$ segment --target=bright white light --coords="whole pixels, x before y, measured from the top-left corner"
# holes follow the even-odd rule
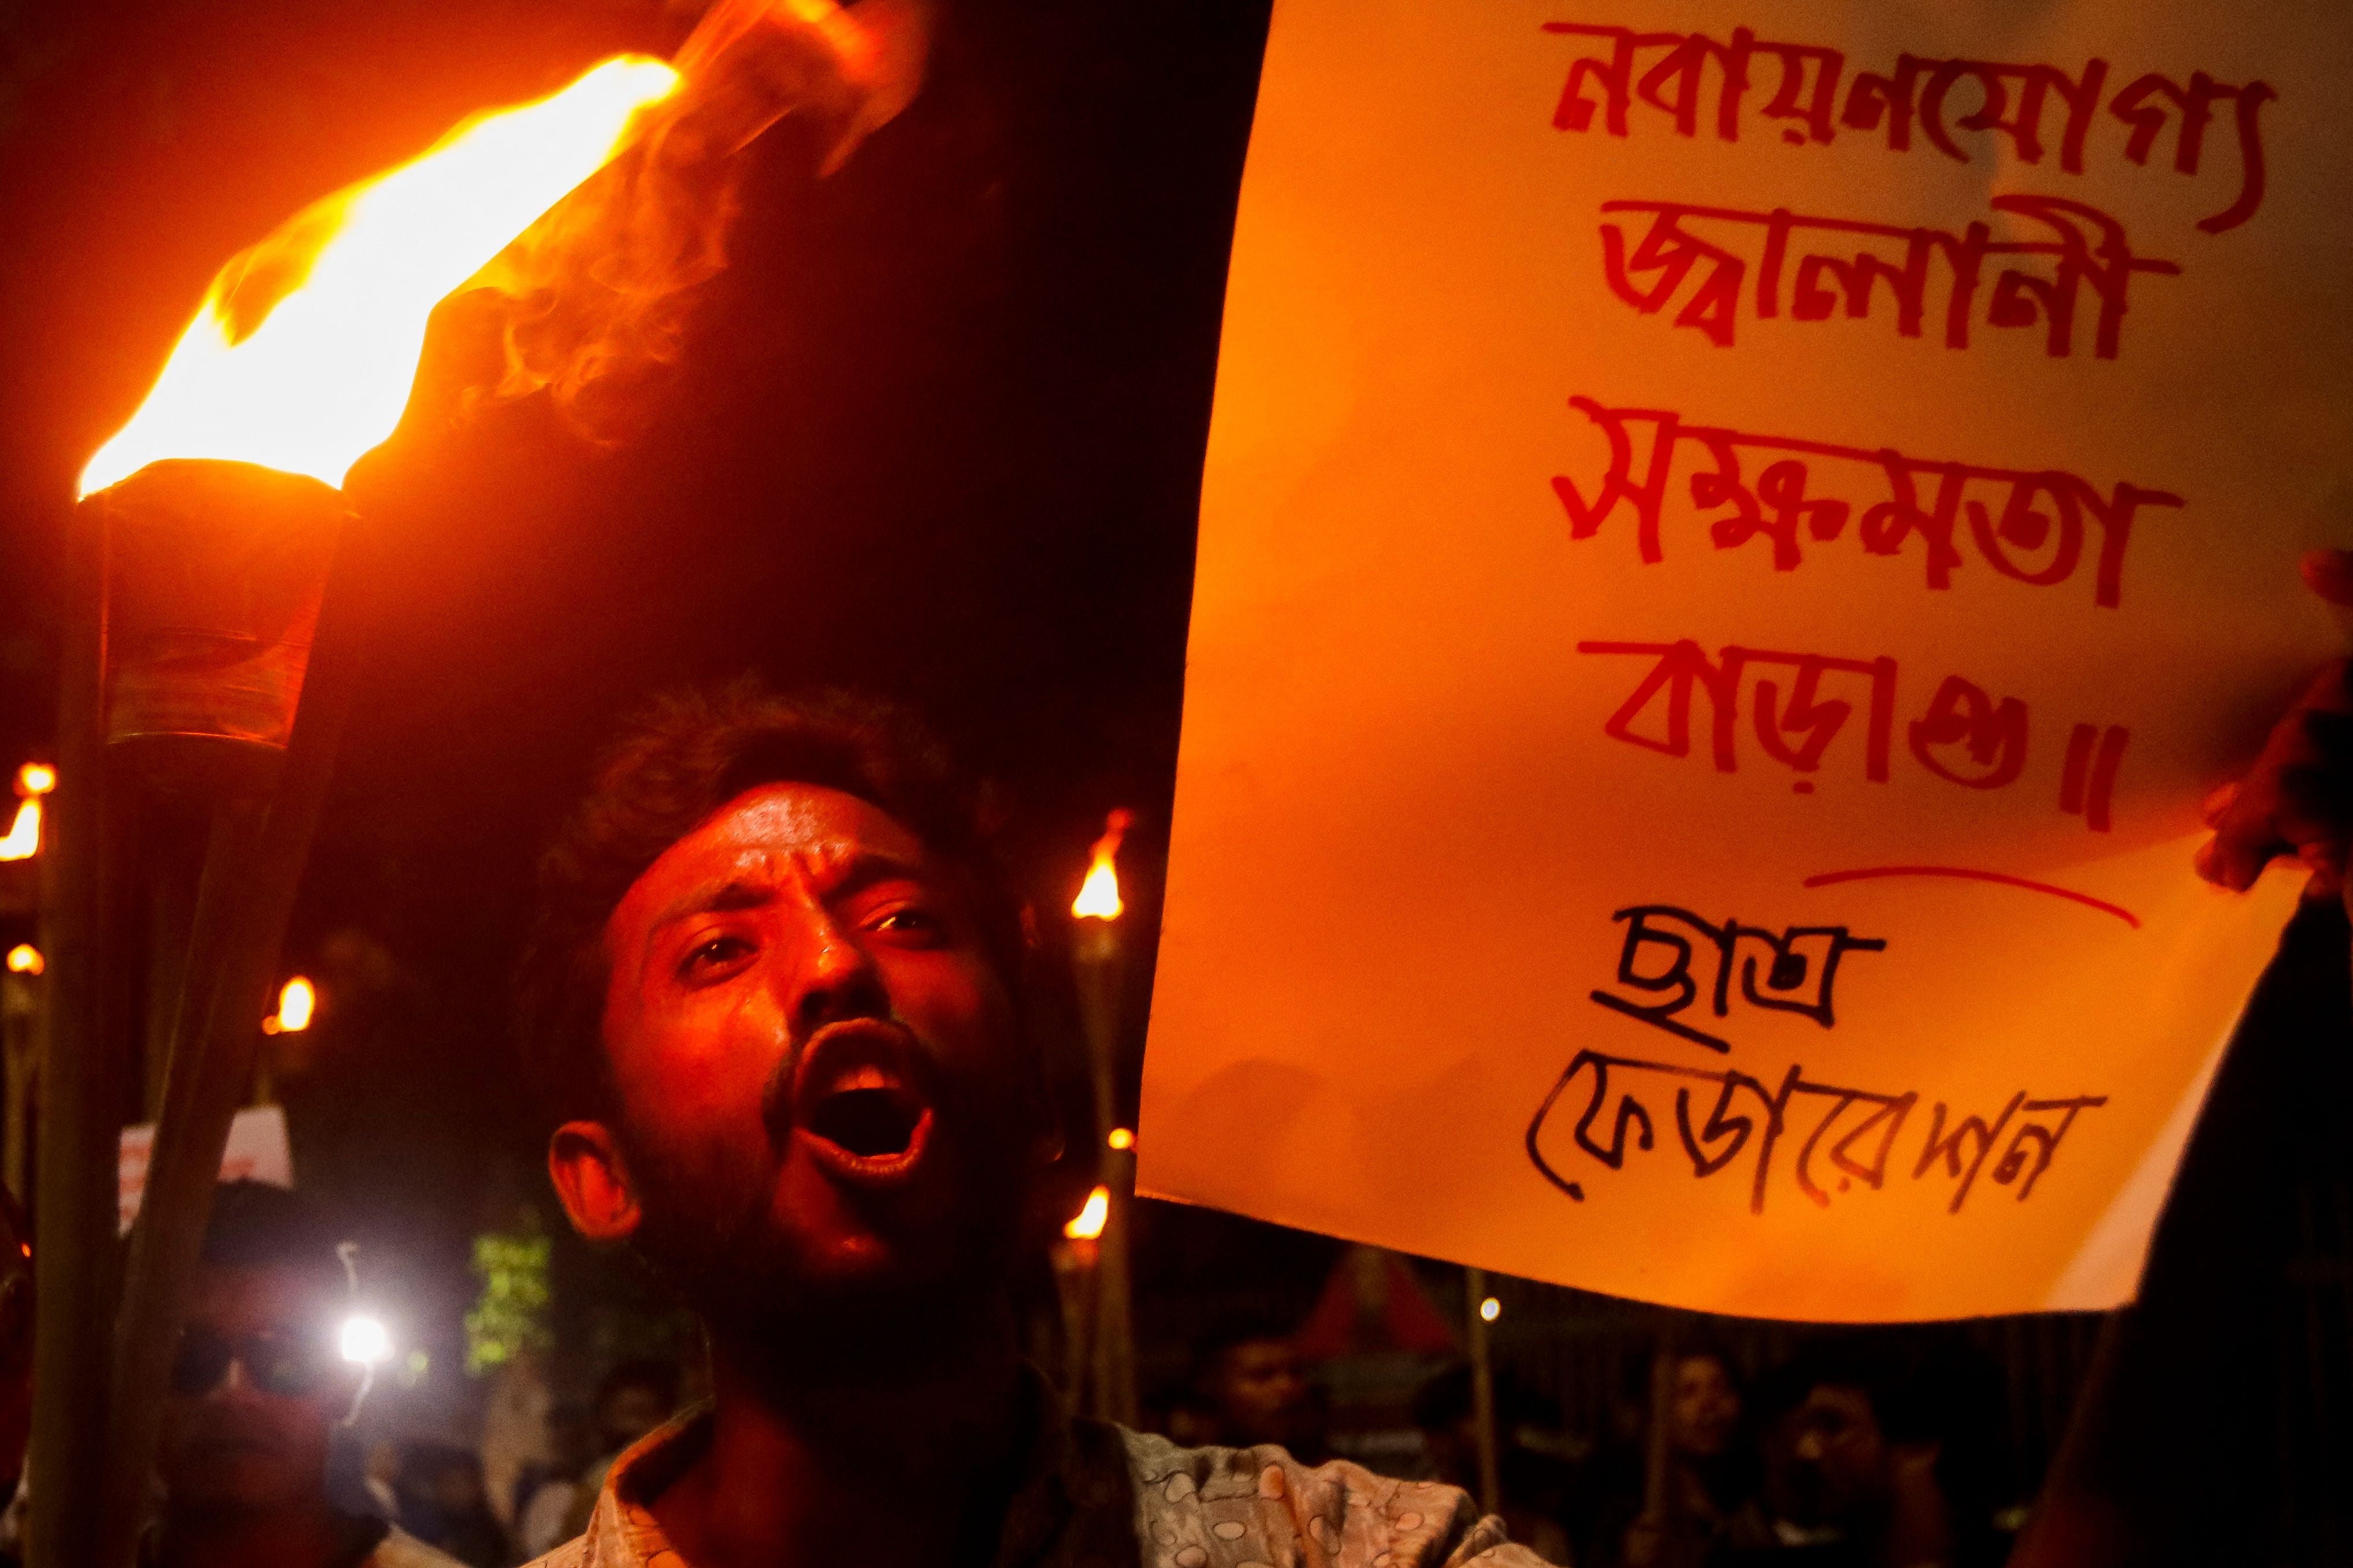
[[[392,1359],[393,1348],[388,1330],[378,1319],[362,1314],[349,1317],[340,1330],[339,1342],[342,1357],[347,1362],[371,1366],[381,1364]]]
[[[1499,1300],[1493,1297],[1487,1297],[1481,1301],[1479,1309],[1481,1319],[1491,1323],[1500,1317],[1501,1306]]]

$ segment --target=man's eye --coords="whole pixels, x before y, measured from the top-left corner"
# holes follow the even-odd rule
[[[871,928],[877,931],[933,937],[944,935],[945,926],[934,914],[920,906],[907,905],[887,910],[873,921]]]
[[[691,978],[724,968],[753,952],[751,943],[742,938],[732,935],[719,935],[706,939],[688,951],[679,966],[681,975]]]

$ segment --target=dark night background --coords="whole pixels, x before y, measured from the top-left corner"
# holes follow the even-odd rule
[[[1039,904],[1066,906],[1107,808],[1132,806],[1129,1036],[1139,1046],[1176,757],[1198,476],[1211,395],[1224,269],[1268,0],[960,0],[947,7],[923,94],[830,179],[816,179],[810,140],[788,121],[751,150],[729,269],[701,290],[682,361],[640,394],[647,427],[625,446],[591,447],[535,401],[408,429],[358,494],[400,632],[376,648],[290,939],[286,965],[322,979],[322,1020],[283,1086],[304,1177],[344,1201],[430,1315],[452,1326],[470,1292],[466,1242],[542,1192],[536,1123],[510,1065],[505,994],[537,846],[617,718],[657,687],[759,670],[779,684],[845,681],[915,700],[1005,789]],[[0,767],[48,751],[54,574],[77,468],[133,408],[220,261],[312,197],[413,153],[468,110],[544,92],[617,48],[670,49],[691,18],[613,0],[161,0],[63,6],[0,2]],[[2353,1179],[2333,1109],[2347,1089],[2343,926],[2311,928],[2257,1046],[2241,1042],[2193,1149],[2153,1268],[2115,1464],[2156,1500],[2149,1538],[2239,1561],[2345,1561],[2353,1519],[2325,1479],[2353,1459],[2343,1347],[2353,1319]],[[1332,1258],[1329,1246],[1236,1224],[1142,1259],[1143,1305],[1254,1269],[1296,1307]],[[1638,1345],[1652,1318],[1574,1293],[1515,1286],[1504,1349],[1535,1369],[1596,1323]],[[2053,1436],[2090,1329],[2010,1321],[1978,1326]]]

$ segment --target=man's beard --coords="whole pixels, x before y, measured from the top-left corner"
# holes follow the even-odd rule
[[[938,1154],[955,1159],[959,1219],[945,1237],[925,1238],[928,1256],[896,1266],[845,1274],[814,1266],[803,1237],[775,1219],[772,1207],[783,1152],[756,1171],[706,1184],[684,1175],[615,1128],[639,1200],[640,1218],[631,1247],[704,1321],[715,1340],[776,1377],[800,1384],[874,1382],[922,1376],[931,1368],[956,1361],[997,1321],[1017,1249],[1023,1195],[1018,1161],[995,1149],[970,1150],[959,1140]]]

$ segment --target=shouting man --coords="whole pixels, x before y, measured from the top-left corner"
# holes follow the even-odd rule
[[[1278,1448],[1194,1449],[1069,1416],[1018,1354],[1008,1277],[1044,1220],[1032,1198],[1061,1151],[1040,1061],[1025,1037],[1023,923],[990,859],[973,794],[904,720],[843,701],[789,703],[739,688],[715,698],[674,700],[622,743],[543,867],[543,908],[522,980],[526,1047],[556,1102],[550,1173],[575,1226],[590,1238],[633,1245],[707,1321],[713,1405],[651,1435],[613,1465],[585,1535],[543,1561],[561,1568],[751,1568],[857,1563],[867,1568],[1148,1563],[1171,1568],[1309,1563],[1358,1568],[1468,1563],[1520,1568],[1537,1563],[1452,1488],[1385,1480],[1343,1462],[1309,1469]]]
[[[1060,1151],[1040,1062],[1026,1038],[1021,913],[993,868],[973,793],[902,720],[841,701],[793,704],[741,689],[669,703],[624,742],[543,866],[543,908],[522,977],[524,1043],[561,1118],[549,1147],[550,1173],[575,1226],[590,1238],[633,1246],[702,1312],[710,1332],[713,1404],[646,1437],[612,1466],[585,1536],[543,1560],[555,1568],[947,1568],[1134,1564],[1140,1568],[1413,1568],[1441,1563],[1525,1568],[1539,1562],[1451,1487],[1386,1480],[1345,1462],[1307,1468],[1279,1447],[1191,1448],[1069,1416],[1018,1356],[1007,1279],[1044,1221],[1031,1201]],[[2300,854],[2316,868],[2316,891],[2340,888],[2352,703],[2341,663],[2316,681],[2243,787],[2215,798],[2216,839],[2200,868],[2240,888],[2275,853]],[[2353,603],[2353,558],[2326,555],[2307,568],[2325,596]]]

